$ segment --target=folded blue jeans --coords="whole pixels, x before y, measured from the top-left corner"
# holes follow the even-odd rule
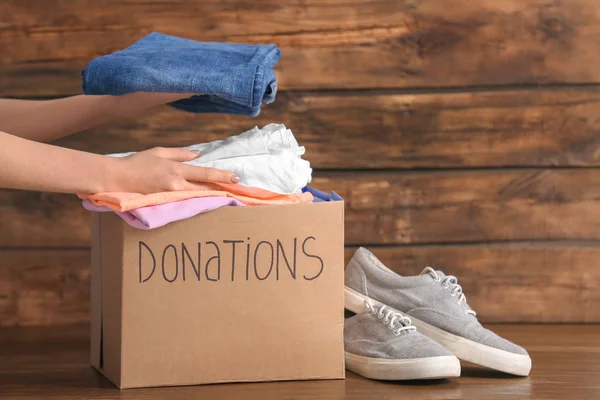
[[[261,103],[272,103],[275,99],[277,88],[277,79],[273,68],[280,58],[280,49],[275,45],[254,45],[227,43],[201,42],[162,34],[154,32],[148,35],[124,50],[92,60],[82,72],[83,88],[84,93],[90,95],[120,95],[136,92],[199,93],[199,95],[169,104],[180,110],[198,113],[224,113],[255,116],[260,113]]]

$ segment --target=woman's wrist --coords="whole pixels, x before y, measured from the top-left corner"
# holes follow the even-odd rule
[[[98,155],[101,159],[97,169],[96,170],[99,176],[92,177],[90,180],[90,186],[86,188],[85,194],[91,194],[105,192],[116,192],[121,191],[132,182],[131,171],[128,171],[121,158],[117,158],[109,156]]]

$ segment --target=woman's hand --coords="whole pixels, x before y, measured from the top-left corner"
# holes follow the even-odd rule
[[[123,158],[117,159],[121,164],[124,172],[122,176],[123,181],[119,182],[117,191],[141,193],[143,194],[170,191],[194,190],[199,188],[198,183],[239,183],[239,177],[233,173],[213,168],[208,168],[189,165],[182,162],[190,161],[198,157],[199,153],[180,148],[166,148],[159,147],[140,152]]]
[[[138,153],[124,158],[117,158],[83,152],[35,142],[5,133],[0,132],[0,188],[6,188],[80,194],[91,194],[103,192],[132,192],[144,194],[177,190],[193,190],[201,187],[200,182],[221,182],[230,184],[239,182],[239,178],[232,173],[211,168],[204,168],[181,163],[195,159],[199,154],[180,148],[156,148]]]

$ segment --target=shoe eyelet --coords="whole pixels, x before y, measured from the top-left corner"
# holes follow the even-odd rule
[[[442,286],[444,289],[448,289],[449,287],[449,285],[446,285],[442,284]]]
[[[441,280],[442,279],[438,276],[436,277],[434,277],[434,281],[436,282],[440,282]]]
[[[392,333],[396,336],[400,336],[401,332],[395,331]]]
[[[450,295],[453,297],[456,297],[457,294],[456,293],[452,293],[451,291]]]

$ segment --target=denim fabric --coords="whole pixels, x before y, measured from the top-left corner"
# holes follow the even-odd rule
[[[151,33],[124,50],[92,60],[82,74],[84,93],[90,95],[120,95],[138,91],[149,92],[196,93],[201,94],[169,104],[180,110],[198,113],[225,113],[254,116],[259,115],[261,104],[274,102],[277,90],[277,80],[273,68],[280,57],[280,51],[276,45],[255,45],[202,42],[155,33]]]
[[[331,195],[327,193],[308,186],[305,186],[302,190],[303,194],[307,192],[312,194],[314,198],[313,202],[319,202],[340,201],[344,200],[336,193],[332,191]]]

